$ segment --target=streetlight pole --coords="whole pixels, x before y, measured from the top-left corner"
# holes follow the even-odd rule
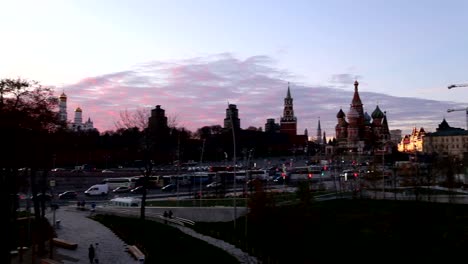
[[[199,192],[200,198],[199,196],[200,202],[200,208],[202,205],[202,179],[200,175],[199,180],[200,187]],[[203,158],[205,143],[206,139],[203,139],[202,149],[201,154],[200,162],[200,166],[202,166]]]
[[[234,230],[236,230],[237,207],[236,200],[236,194],[237,196],[236,189],[236,146],[235,133],[235,129],[232,116],[233,112],[228,102],[229,114],[231,123],[231,127],[233,139],[233,161],[234,165],[233,172],[234,181],[233,185],[234,193],[234,197],[233,201],[234,207],[234,222],[233,220],[234,226]]]
[[[177,175],[176,186],[177,192],[176,190],[177,200],[177,207],[179,204],[179,186],[180,168],[181,163],[180,158],[180,130],[178,133],[178,143],[177,156],[178,160],[177,165]]]
[[[385,154],[385,146],[383,146],[382,155],[382,171],[383,183],[382,187],[383,193],[383,199],[385,199],[385,158],[384,160]]]

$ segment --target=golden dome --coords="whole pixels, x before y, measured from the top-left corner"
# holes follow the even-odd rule
[[[60,96],[60,99],[66,99],[67,97],[63,92]]]
[[[82,112],[82,109],[79,107],[77,107],[75,111],[76,112]]]

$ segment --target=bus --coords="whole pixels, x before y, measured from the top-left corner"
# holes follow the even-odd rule
[[[236,182],[245,182],[246,180],[255,179],[259,180],[264,181],[268,180],[269,175],[267,170],[255,169],[254,170],[250,170],[228,171],[221,171],[216,173],[216,180],[220,182],[227,183],[233,183],[234,181],[234,174]]]
[[[114,189],[118,187],[123,186],[131,188],[135,188],[138,177],[120,177],[118,178],[107,178],[103,179],[102,184],[107,184],[109,187],[109,189]]]
[[[323,166],[315,165],[311,165],[309,166],[295,167],[288,169],[287,173],[289,178],[289,180],[293,181],[312,180],[320,180],[330,173],[327,172],[329,171],[324,171]]]
[[[163,180],[163,176],[159,176],[151,175],[152,176],[148,176],[147,187],[149,189],[153,189],[160,188],[165,185],[164,184]],[[135,179],[135,187],[144,185],[144,180],[146,176],[136,176]]]

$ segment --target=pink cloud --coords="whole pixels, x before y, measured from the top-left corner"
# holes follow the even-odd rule
[[[336,114],[339,110],[348,111],[354,89],[353,84],[347,82],[357,75],[342,73],[331,76],[332,83],[344,84],[341,89],[324,85],[316,86],[298,85],[294,83],[295,76],[287,71],[274,66],[274,60],[267,56],[255,56],[241,60],[229,54],[219,54],[202,58],[196,58],[174,62],[150,62],[139,65],[130,70],[85,78],[77,83],[58,88],[57,94],[64,90],[68,97],[68,119],[73,120],[73,110],[79,105],[83,110],[83,118],[91,118],[99,131],[115,130],[115,122],[119,120],[119,112],[126,110],[152,108],[160,104],[169,117],[177,117],[178,124],[192,131],[207,125],[222,125],[228,101],[237,105],[241,121],[241,127],[246,128],[250,126],[263,127],[267,118],[274,118],[279,123],[287,90],[287,81],[291,82],[291,91],[294,102],[295,114],[298,118],[298,133],[302,133],[306,127],[311,135],[315,135],[319,115],[323,129],[329,136],[333,136],[336,122]],[[374,101],[387,102],[380,108],[388,112],[390,129],[412,130],[407,124],[412,120],[417,120],[417,126],[432,129],[441,121],[447,108],[464,107],[448,102],[440,102],[411,98],[403,98],[373,93],[360,93],[366,110],[370,114],[375,108]],[[453,126],[464,127],[464,119],[459,122],[449,122]]]

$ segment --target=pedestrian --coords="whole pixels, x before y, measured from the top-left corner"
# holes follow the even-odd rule
[[[94,263],[95,254],[95,250],[92,244],[91,243],[88,249],[88,253],[89,261],[90,263]]]
[[[173,214],[171,210],[169,210],[168,217],[171,218],[172,218]]]
[[[94,260],[96,264],[100,263],[99,262],[98,255],[99,257],[98,250],[99,243],[95,243],[95,260]]]
[[[167,224],[167,219],[168,215],[167,211],[164,211],[163,215],[164,219],[164,223]]]

